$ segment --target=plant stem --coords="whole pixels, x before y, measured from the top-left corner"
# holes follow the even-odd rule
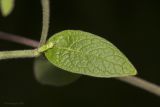
[[[142,79],[138,77],[132,76],[127,76],[129,77],[125,77],[117,78],[118,80],[128,83],[132,85],[140,88],[145,90],[158,96],[160,96],[160,86],[159,86],[148,81]]]
[[[115,78],[121,81],[125,82],[132,85],[145,90],[158,96],[160,96],[160,86],[157,85],[148,81],[142,79],[138,77],[133,76],[129,76],[127,77]],[[0,33],[0,39],[9,40],[11,40],[13,42],[19,43],[33,47],[37,47],[39,43],[38,41],[33,40],[26,38],[15,35],[10,34],[6,33]],[[3,52],[0,52],[0,60],[1,58],[1,53],[4,55],[5,53]],[[34,56],[32,52],[31,51],[31,55],[30,58],[31,56],[35,57],[36,55]],[[17,37],[17,40],[12,39],[13,37]],[[27,41],[19,41],[23,38],[25,40]],[[35,45],[28,44],[31,43]],[[37,49],[35,52],[36,54]],[[32,51],[34,50],[29,50]],[[4,35],[1,35],[2,34]],[[27,42],[29,43],[26,43]]]
[[[40,42],[39,47],[43,45],[46,41],[48,33],[49,27],[50,13],[49,15],[50,11],[50,4],[49,0],[41,0],[42,6],[42,12],[43,10],[42,14],[43,12],[42,16],[43,14],[42,23],[42,30]]]
[[[34,40],[23,37],[16,35],[11,34],[2,32],[0,32],[0,39],[14,42],[26,45],[26,46],[37,47],[38,47],[39,42]]]
[[[39,51],[38,53],[37,49],[32,49],[34,50],[24,50],[10,51],[1,51],[0,54],[0,60],[7,59],[20,58],[30,58],[34,57],[39,56]]]

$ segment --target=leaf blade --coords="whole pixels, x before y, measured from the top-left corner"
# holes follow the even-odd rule
[[[90,33],[82,31],[74,30],[67,30],[56,34],[52,37],[49,39],[48,43],[52,43],[54,44],[53,48],[49,49],[45,52],[45,55],[50,62],[55,65],[67,71],[75,73],[87,75],[97,77],[118,77],[122,76],[135,75],[137,72],[133,65],[130,62],[119,50],[119,49],[114,46],[113,44],[106,40],[100,37]]]

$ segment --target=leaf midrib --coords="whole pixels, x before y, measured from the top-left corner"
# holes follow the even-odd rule
[[[103,61],[104,59],[105,58],[108,56],[105,57],[101,57],[93,54],[84,54],[83,52],[76,50],[74,50],[70,48],[61,47],[55,46],[53,47],[61,49],[75,52],[83,54],[87,56],[92,55],[96,57],[101,58]],[[107,60],[104,60],[115,65],[122,66],[123,66],[123,65],[126,61],[121,65],[122,64],[118,64]],[[124,57],[119,56],[119,57],[123,58]],[[110,54],[108,57],[111,56]],[[114,55],[113,54],[113,56],[114,56]]]

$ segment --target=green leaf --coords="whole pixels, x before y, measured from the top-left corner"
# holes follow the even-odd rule
[[[82,31],[76,30],[65,30],[52,36],[48,41],[47,44],[53,44],[52,48],[51,48],[46,51],[45,50],[45,55],[50,62],[54,65],[60,68],[70,72],[87,75],[97,77],[119,77],[124,76],[135,75],[137,72],[133,65],[130,62],[114,45],[107,40],[105,39],[90,33]]]
[[[1,4],[0,8],[1,6],[1,11],[3,16],[7,16],[13,11],[14,7],[14,2],[16,1],[12,0],[0,0],[0,6]]]
[[[37,81],[41,83],[42,84],[57,86],[62,86],[67,85],[79,79],[81,75],[75,74],[68,72],[65,71],[56,67],[43,57],[39,57],[35,59],[34,66],[34,73]]]

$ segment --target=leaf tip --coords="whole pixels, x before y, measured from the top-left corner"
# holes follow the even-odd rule
[[[138,75],[138,73],[136,69],[134,67],[134,70],[133,70],[131,75],[129,76],[134,76]]]
[[[136,69],[133,71],[133,75],[137,75],[138,73]]]

